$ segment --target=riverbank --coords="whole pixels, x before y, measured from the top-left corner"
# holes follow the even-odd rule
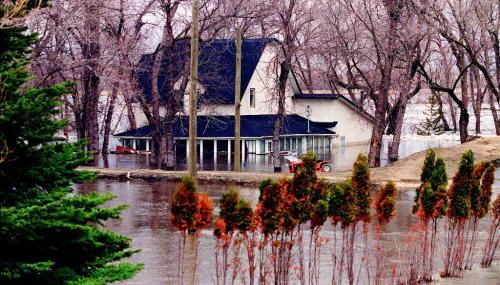
[[[418,186],[421,168],[426,152],[422,151],[411,155],[404,159],[387,166],[371,169],[371,179],[373,184],[382,185],[389,180],[393,180],[399,188],[413,188]],[[495,163],[497,167],[500,165],[500,137],[496,137],[479,138],[470,142],[447,148],[439,148],[435,149],[437,155],[443,157],[446,162],[448,178],[451,178],[457,170],[461,154],[468,149],[474,150],[476,161],[491,161]],[[169,171],[150,169],[129,169],[85,167],[80,167],[79,170],[97,171],[98,179],[107,179],[124,181],[131,180],[162,181],[178,181],[182,175],[188,174],[186,171]],[[269,173],[247,172],[219,171],[198,171],[198,182],[208,184],[231,184],[251,186],[257,186],[262,180],[270,177],[276,179],[283,177],[291,178],[293,174],[287,173]],[[342,181],[350,176],[350,171],[344,171],[340,172],[324,173],[318,175],[331,183]]]

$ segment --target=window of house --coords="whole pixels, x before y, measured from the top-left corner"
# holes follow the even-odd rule
[[[126,147],[131,148],[133,147],[133,143],[132,139],[123,139],[122,142],[123,146]]]
[[[145,151],[146,149],[146,145],[147,141],[144,139],[137,139],[136,142],[136,150],[140,150]]]
[[[250,107],[255,107],[255,88],[250,88]]]

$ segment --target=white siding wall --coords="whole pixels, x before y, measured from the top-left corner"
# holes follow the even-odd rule
[[[312,100],[301,99],[299,100],[295,100],[294,108],[290,111],[306,117],[305,112],[307,106],[310,106],[312,111],[311,116],[311,121],[324,122],[338,121],[337,125],[334,130],[338,136],[345,136],[345,140],[347,144],[366,143],[370,141],[373,124],[368,120],[340,99],[334,100],[320,100],[316,99]]]

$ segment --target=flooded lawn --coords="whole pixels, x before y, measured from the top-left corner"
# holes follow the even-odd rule
[[[321,151],[317,153],[318,157],[322,159],[330,160],[334,171],[341,171],[351,169],[354,161],[359,153],[368,153],[369,148],[368,144],[362,144],[358,145],[350,145],[343,147],[334,147],[329,151]],[[459,144],[459,140],[453,137],[444,140],[442,139],[437,140],[430,137],[403,137],[401,141],[399,154],[402,159],[412,154],[429,148],[450,147]],[[114,168],[141,169],[147,169],[152,167],[150,161],[150,156],[146,154],[109,154],[106,161],[101,155],[97,163],[99,167]],[[273,172],[272,155],[263,155],[247,154],[243,160],[242,171]],[[227,155],[223,154],[218,155],[216,164],[214,164],[213,154],[207,155],[205,154],[203,162],[199,161],[199,170],[231,170],[234,166],[228,163]],[[387,155],[388,151],[388,140],[383,141],[381,165],[383,166],[388,163]],[[182,156],[177,156],[177,161],[176,169],[181,170],[186,169],[186,157]],[[286,160],[282,157],[282,168],[285,173],[287,170]]]
[[[133,238],[133,247],[142,250],[131,258],[135,261],[144,263],[144,269],[133,279],[125,284],[175,284],[177,273],[177,253],[179,236],[168,220],[171,197],[175,188],[175,184],[164,182],[148,182],[138,181],[124,182],[101,180],[91,183],[75,185],[75,189],[80,193],[88,193],[92,191],[105,192],[111,192],[118,197],[110,203],[113,205],[128,204],[129,208],[123,212],[121,220],[108,222],[107,227]],[[383,246],[386,251],[387,259],[393,262],[397,261],[399,255],[398,248],[401,247],[407,233],[415,222],[415,218],[411,213],[414,193],[413,189],[407,189],[399,192],[397,204],[397,214],[395,218],[384,230],[382,237]],[[203,231],[199,239],[197,280],[199,284],[215,284],[215,278],[214,253],[215,239],[211,229]],[[467,273],[464,279],[445,280],[446,284],[470,284],[472,279],[477,284],[499,284],[500,276],[500,263],[496,262],[489,270],[476,270]],[[329,245],[322,246],[321,269],[321,283],[330,283],[330,250]],[[222,192],[227,189],[227,186],[207,185],[200,185],[200,191],[208,192],[214,202],[216,216],[218,212],[218,203]],[[253,188],[239,187],[242,198],[252,202],[253,207],[258,199],[258,189]],[[490,219],[485,217],[479,224],[479,240],[484,238]],[[493,191],[496,196],[500,191],[500,171],[497,169],[495,182]],[[322,230],[321,236],[329,237],[333,235],[331,226],[329,222]],[[482,240],[477,243],[477,248],[482,248]],[[440,263],[440,255],[435,262]],[[497,261],[500,256],[497,250]],[[479,250],[476,259],[480,255]]]

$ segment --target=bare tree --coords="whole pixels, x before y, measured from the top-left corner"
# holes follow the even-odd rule
[[[111,47],[117,55],[112,59],[113,63],[108,69],[111,75],[109,81],[111,92],[104,115],[103,131],[104,130],[103,138],[102,153],[105,154],[108,152],[109,139],[111,132],[111,125],[113,118],[115,106],[119,91],[123,96],[130,128],[137,128],[136,124],[134,110],[132,106],[133,102],[130,95],[133,91],[129,75],[134,75],[133,69],[134,65],[129,62],[138,60],[132,56],[140,43],[141,34],[141,30],[143,26],[143,18],[149,11],[155,0],[151,0],[147,3],[136,13],[129,14],[130,8],[130,4],[125,0],[120,0],[114,7],[111,2],[108,7],[109,11],[104,21],[104,32],[110,37]]]
[[[419,50],[419,43],[408,43],[398,32],[404,25],[410,12],[405,4],[399,1],[382,1],[374,0],[368,1],[342,0],[335,5],[331,5],[324,17],[325,35],[330,37],[328,41],[333,54],[327,52],[328,59],[334,66],[328,69],[327,77],[335,88],[343,88],[347,90],[352,98],[356,98],[355,90],[362,94],[360,100],[355,100],[359,107],[363,106],[365,98],[369,98],[372,102],[374,109],[375,124],[373,128],[370,142],[369,159],[370,166],[380,166],[382,139],[389,120],[392,105],[390,98],[395,85],[396,78],[405,81],[403,91],[396,97],[405,96],[404,105],[410,93],[411,81],[415,73],[411,58],[418,54],[413,50]],[[408,59],[398,53],[403,44],[409,52]],[[409,61],[403,71],[396,69],[396,62],[404,62]]]
[[[302,35],[307,25],[313,21],[313,11],[314,1],[310,2],[295,0],[281,1],[266,4],[270,11],[269,19],[273,19],[267,22],[263,18],[262,31],[265,34],[271,35],[281,40],[281,51],[278,52],[273,61],[273,67],[276,78],[275,90],[273,90],[273,100],[277,106],[277,111],[274,123],[273,130],[272,144],[273,150],[273,164],[275,172],[281,172],[280,153],[280,137],[283,127],[286,108],[287,84],[292,71],[293,63],[299,50],[304,44]],[[268,33],[267,31],[273,31]]]

